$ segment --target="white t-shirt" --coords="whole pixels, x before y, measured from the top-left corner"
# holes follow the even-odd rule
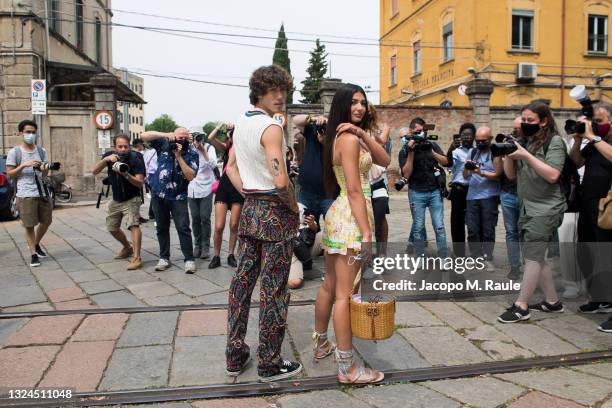
[[[198,171],[195,178],[188,184],[188,198],[204,198],[208,196],[212,193],[212,186],[215,180],[214,169],[217,165],[217,160],[216,151],[213,145],[207,143],[206,145],[208,157],[208,162],[204,157],[203,153],[196,149],[199,155],[199,164]]]
[[[31,167],[25,167],[17,179],[17,191],[16,196],[20,198],[31,197],[40,197],[40,195],[35,180],[34,173],[36,172],[42,187],[42,173],[30,166]],[[25,150],[19,146],[12,148],[8,153],[6,164],[12,166],[18,166],[17,161],[17,149],[21,149],[21,161],[19,164],[32,160],[37,160],[43,162],[48,161],[48,155],[45,149],[42,149],[43,157],[40,157],[37,146],[31,153]]]
[[[373,164],[369,174],[370,182],[371,186],[372,185],[382,180],[383,180],[386,186],[388,186],[387,173],[386,168],[375,164]],[[372,190],[372,198],[389,197],[388,192],[388,187],[384,188],[379,188],[375,190]],[[378,177],[374,177],[372,169],[378,170],[379,174],[380,173]]]

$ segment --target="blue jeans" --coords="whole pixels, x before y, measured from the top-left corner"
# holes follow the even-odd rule
[[[334,201],[333,199],[326,198],[324,194],[316,193],[303,189],[299,192],[298,202],[305,206],[309,212],[313,214],[318,224],[321,214],[325,218],[326,213]]]
[[[437,189],[430,192],[424,192],[409,190],[409,200],[411,209],[413,216],[413,223],[412,227],[414,234],[415,254],[418,256],[424,254],[425,224],[425,216],[426,208],[429,207],[432,222],[436,238],[438,257],[444,257],[448,256],[448,252],[444,222],[444,204],[440,191]]]
[[[466,222],[468,230],[468,240],[471,257],[478,257],[485,256],[487,260],[492,261],[495,241],[495,230],[498,219],[498,196],[488,198],[472,200],[467,200]]]
[[[160,251],[160,258],[170,260],[170,215],[171,213],[178,235],[181,249],[185,261],[194,261],[191,231],[189,224],[188,200],[171,200],[153,196],[152,202],[157,224],[156,228]]]
[[[520,214],[520,200],[516,194],[502,191],[500,196],[504,222],[506,233],[506,243],[508,255],[508,260],[512,268],[513,267],[520,267],[521,261],[519,238],[518,221]]]

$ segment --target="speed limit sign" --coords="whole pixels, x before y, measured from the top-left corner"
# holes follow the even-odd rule
[[[111,129],[112,128],[114,123],[113,118],[113,117],[110,111],[97,111],[94,117],[94,121],[96,125],[97,128],[103,130]]]

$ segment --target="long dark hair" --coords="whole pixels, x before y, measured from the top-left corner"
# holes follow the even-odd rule
[[[528,140],[528,151],[533,154],[534,154],[543,146],[550,142],[553,136],[557,135],[558,133],[554,118],[549,106],[543,102],[533,101],[521,109],[521,113],[526,110],[529,110],[537,114],[541,122],[546,119],[547,124]]]
[[[328,198],[336,198],[339,193],[339,186],[333,171],[333,151],[334,141],[336,137],[336,130],[339,125],[343,123],[351,123],[351,111],[353,95],[358,92],[364,94],[366,105],[367,103],[367,96],[364,90],[360,86],[352,84],[345,84],[337,90],[332,101],[326,129],[323,157],[323,172],[325,192]],[[368,110],[366,107],[366,112],[360,123],[356,125],[365,130],[370,121]]]

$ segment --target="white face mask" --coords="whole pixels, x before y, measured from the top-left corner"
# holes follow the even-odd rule
[[[25,143],[34,145],[36,141],[36,134],[34,133],[25,133],[23,137]]]

